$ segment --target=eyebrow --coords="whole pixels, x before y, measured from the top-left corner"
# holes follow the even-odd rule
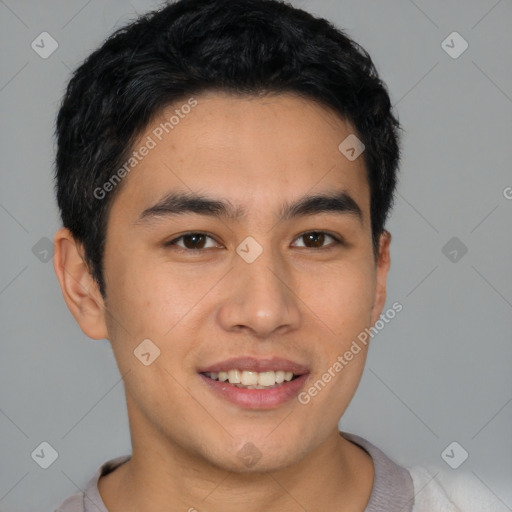
[[[241,205],[236,206],[226,199],[208,197],[200,194],[190,193],[172,192],[165,196],[152,206],[144,210],[138,218],[137,223],[148,221],[153,219],[183,215],[189,213],[227,219],[235,221],[248,217],[245,210]],[[335,213],[354,216],[363,222],[363,213],[356,201],[346,191],[339,191],[332,194],[322,194],[306,195],[291,203],[287,202],[282,205],[278,215],[279,221],[288,220],[295,217],[310,216],[323,213]]]

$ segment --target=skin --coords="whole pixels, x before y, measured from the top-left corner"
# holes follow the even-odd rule
[[[339,435],[338,422],[356,391],[367,357],[365,347],[305,406],[295,398],[274,409],[249,411],[219,398],[201,381],[196,369],[236,356],[283,357],[309,366],[308,388],[346,351],[360,332],[373,325],[384,308],[391,236],[386,230],[381,236],[378,259],[374,258],[371,241],[370,193],[362,156],[350,162],[337,147],[354,130],[349,123],[318,103],[289,94],[260,97],[238,97],[210,91],[196,97],[198,105],[124,178],[108,218],[104,265],[106,301],[102,297],[83,260],[83,249],[64,227],[55,234],[55,267],[67,305],[85,334],[94,339],[109,338],[124,382],[133,448],[132,459],[99,481],[100,494],[111,512],[180,510],[237,511],[286,510],[363,511],[370,495],[374,474],[372,460],[363,450]],[[247,209],[247,217],[236,220],[189,214],[137,221],[141,213],[171,191],[197,192],[217,198],[224,198]],[[362,219],[347,213],[330,212],[276,221],[281,204],[312,193],[331,193],[334,189],[349,193],[362,210]],[[160,356],[147,367],[134,356],[133,350],[147,337],[160,348]],[[250,265],[236,253],[236,247],[249,235],[263,247],[263,253]],[[213,237],[199,240],[204,248],[183,251],[184,239],[173,246],[163,245],[185,233],[200,231]],[[247,468],[236,454],[248,441],[258,448],[262,459]],[[328,236],[316,246],[303,234],[318,230],[343,237],[345,245],[338,245]],[[139,140],[143,141],[160,121],[173,112],[171,108],[152,121]]]

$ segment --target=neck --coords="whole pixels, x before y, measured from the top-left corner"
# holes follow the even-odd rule
[[[214,466],[203,458],[193,454],[155,432],[145,436],[136,422],[132,422],[131,428],[133,443],[132,458],[118,469],[101,479],[98,485],[100,493],[109,511],[114,512],[144,510],[148,512],[186,510],[190,512],[206,510],[217,512],[258,512],[262,510],[269,512],[288,510],[363,511],[370,496],[374,476],[373,463],[365,451],[342,437],[336,429],[313,451],[297,462],[283,469],[269,472],[233,472]]]

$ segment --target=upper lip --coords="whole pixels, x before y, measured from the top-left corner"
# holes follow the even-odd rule
[[[296,375],[300,375],[309,373],[308,367],[290,360],[276,357],[263,359],[250,356],[232,358],[199,368],[197,372],[201,373],[227,371],[233,369],[243,370],[256,372],[275,371],[283,370],[284,371],[290,371]]]

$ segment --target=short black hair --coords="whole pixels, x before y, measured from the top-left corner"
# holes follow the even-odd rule
[[[257,95],[275,93],[294,93],[331,108],[354,126],[357,136],[365,144],[364,158],[370,191],[372,242],[375,256],[378,250],[378,242],[394,200],[399,159],[399,124],[393,113],[388,93],[368,53],[342,31],[326,21],[280,0],[181,0],[143,15],[115,32],[76,69],[67,87],[57,118],[56,128],[57,148],[55,172],[57,200],[63,224],[84,248],[86,262],[104,298],[106,294],[102,265],[109,209],[120,186],[101,199],[94,191],[103,186],[129,156],[132,146],[151,120],[166,106],[208,90],[217,90],[239,95]]]

